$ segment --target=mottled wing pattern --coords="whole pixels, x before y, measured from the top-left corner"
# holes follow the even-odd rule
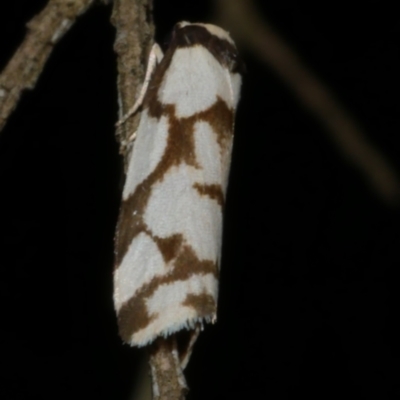
[[[143,110],[132,155],[129,164],[116,236],[116,268],[114,274],[114,300],[121,338],[132,345],[145,345],[159,336],[165,336],[184,328],[193,328],[196,323],[215,321],[217,297],[222,228],[222,214],[228,178],[233,136],[234,115],[239,96],[241,79],[239,74],[236,47],[226,32],[216,26],[183,22],[176,25],[169,48],[155,71],[143,102]]]

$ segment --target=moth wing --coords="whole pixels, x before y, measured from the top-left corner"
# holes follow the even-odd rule
[[[155,73],[157,84],[149,93],[147,107],[143,112],[123,194],[124,204],[121,211],[119,231],[125,232],[121,236],[125,243],[116,247],[121,254],[115,274],[115,304],[119,319],[120,333],[124,340],[134,345],[143,345],[153,340],[158,336],[167,335],[183,328],[193,328],[197,322],[215,320],[218,286],[218,267],[220,255],[222,227],[222,213],[227,183],[233,134],[233,114],[235,106],[230,74],[204,46],[196,46],[176,48],[171,53],[167,53]]]

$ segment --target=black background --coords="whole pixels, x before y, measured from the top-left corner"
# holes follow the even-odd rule
[[[218,323],[205,329],[196,346],[186,374],[191,390],[188,400],[225,398],[296,399],[303,396],[309,399],[394,399],[399,397],[400,356],[398,319],[399,289],[399,207],[387,207],[369,186],[361,173],[343,157],[314,117],[306,112],[272,70],[246,49],[241,49],[247,68],[239,110],[226,214]],[[114,30],[109,21],[111,6],[97,5],[87,12],[56,47],[34,91],[26,93],[0,136],[0,226],[1,306],[0,393],[2,399],[100,399],[129,400],[144,352],[120,344],[112,302],[113,239],[121,187],[121,164],[113,126],[117,118],[115,55],[113,51]],[[258,1],[259,10],[273,25],[364,128],[370,140],[400,173],[399,102],[399,17],[394,2],[365,1],[356,6],[347,1],[326,2]],[[47,1],[15,0],[0,3],[0,70],[24,37],[26,24]],[[158,41],[162,42],[176,21],[210,21],[211,1],[155,1],[154,13]]]

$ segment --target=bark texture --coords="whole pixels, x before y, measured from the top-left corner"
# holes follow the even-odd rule
[[[111,21],[116,29],[116,37],[114,45],[114,49],[118,56],[117,60],[118,76],[117,80],[119,111],[119,120],[126,114],[137,98],[143,82],[147,63],[147,59],[153,43],[154,31],[154,27],[152,19],[152,0],[114,0],[113,11]],[[129,137],[136,131],[141,113],[137,113],[120,126],[118,128],[116,132],[117,139],[120,145],[120,152],[124,158],[124,165],[127,166],[128,156],[132,146]]]

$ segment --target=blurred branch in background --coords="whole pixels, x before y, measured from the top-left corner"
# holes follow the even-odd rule
[[[216,0],[217,19],[226,29],[230,30],[237,41],[252,51],[264,62],[274,69],[274,70],[295,94],[304,107],[308,109],[323,125],[333,141],[345,155],[365,176],[371,187],[387,205],[397,205],[400,198],[400,183],[396,173],[385,158],[368,140],[364,132],[338,102],[324,85],[308,70],[301,60],[295,53],[273,29],[267,21],[260,18],[259,14],[250,0]]]
[[[79,16],[85,13],[95,0],[73,0],[69,1],[61,0],[50,0],[46,7],[27,24],[28,31],[24,40],[12,57],[3,71],[0,76],[0,131],[1,131],[10,115],[16,107],[20,99],[22,92],[27,89],[33,89],[55,45],[71,27]]]

